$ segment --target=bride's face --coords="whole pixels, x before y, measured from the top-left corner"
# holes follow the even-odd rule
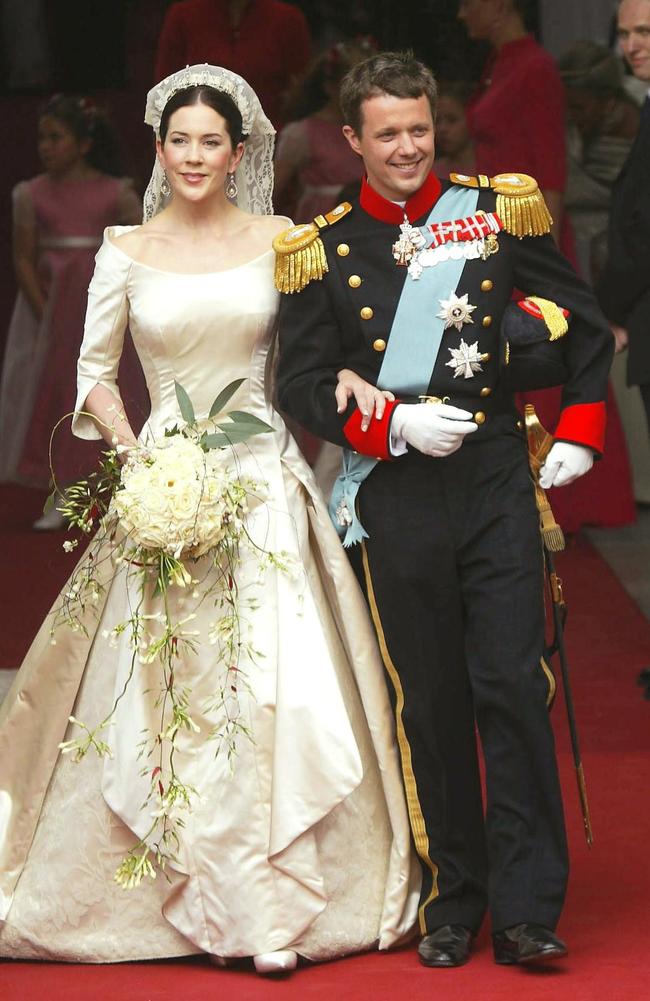
[[[227,175],[235,170],[243,152],[243,143],[238,144],[234,150],[225,119],[211,107],[203,104],[196,104],[177,109],[170,117],[167,134],[163,143],[157,142],[158,155],[167,175],[174,197],[196,202],[202,201],[217,194],[223,195]]]

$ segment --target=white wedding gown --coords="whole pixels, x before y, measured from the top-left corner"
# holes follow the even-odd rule
[[[246,379],[228,407],[252,412],[276,429],[236,447],[242,473],[267,483],[269,499],[247,518],[251,534],[266,549],[291,552],[300,562],[301,572],[293,577],[271,569],[260,584],[256,560],[245,556],[237,572],[239,589],[260,601],[258,610],[244,612],[260,656],[245,665],[252,696],[239,698],[254,740],[239,737],[233,768],[204,736],[214,721],[206,710],[195,708],[202,734],[183,731],[177,765],[181,777],[199,790],[182,839],[177,863],[163,875],[126,892],[112,880],[119,861],[151,823],[143,803],[148,787],[136,756],[143,726],[157,727],[149,686],[156,684],[157,664],[139,665],[108,736],[113,758],[86,757],[78,764],[58,752],[71,713],[89,725],[103,719],[121,688],[131,659],[127,642],[113,649],[102,634],[126,617],[129,597],[122,571],[109,578],[100,609],[86,620],[89,636],[60,627],[51,646],[48,619],[37,636],[0,712],[0,956],[101,962],[179,956],[203,951],[231,958],[290,948],[309,958],[324,959],[373,946],[388,947],[410,931],[416,916],[420,872],[413,862],[392,719],[375,637],[359,590],[306,463],[268,400],[266,369],[277,309],[272,250],[241,266],[213,274],[169,274],[130,260],[109,238],[126,228],[108,230],[92,281],[80,369],[79,406],[96,383],[113,388],[125,329],[128,323],[145,372],[153,407],[145,433],[157,436],[180,420],[173,381],[185,387],[199,416],[205,416],[216,394],[234,379]],[[176,681],[191,686],[193,707],[203,707],[221,670],[206,634],[216,610],[201,608],[193,625],[200,631],[198,653],[184,657]],[[77,415],[75,431],[83,437],[97,436],[91,420]],[[176,614],[190,610],[191,597],[173,587]]]

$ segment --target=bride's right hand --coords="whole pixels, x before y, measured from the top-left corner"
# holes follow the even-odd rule
[[[395,400],[393,392],[380,389],[362,378],[350,369],[342,369],[337,374],[338,382],[335,392],[338,413],[342,413],[346,408],[351,397],[354,396],[357,406],[362,414],[361,430],[366,431],[374,414],[377,420],[382,420],[386,402]]]

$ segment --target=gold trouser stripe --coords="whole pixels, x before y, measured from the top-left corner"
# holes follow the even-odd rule
[[[427,934],[425,911],[429,903],[438,897],[438,868],[432,861],[429,854],[429,841],[424,817],[418,796],[417,785],[413,768],[411,749],[406,735],[402,717],[405,699],[399,675],[389,653],[374,593],[365,543],[362,543],[363,566],[369,604],[378,639],[383,662],[392,682],[396,696],[396,730],[402,765],[402,770],[410,823],[417,854],[432,872],[432,888],[428,898],[419,907],[419,923],[422,934]]]
[[[541,666],[547,678],[549,689],[546,701],[546,705],[550,707],[555,696],[556,690],[556,681],[553,673],[543,657],[540,660]]]

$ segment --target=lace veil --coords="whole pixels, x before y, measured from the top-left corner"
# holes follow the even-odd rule
[[[158,139],[161,118],[164,107],[173,94],[190,86],[205,85],[227,94],[235,102],[242,116],[244,143],[244,153],[235,174],[238,192],[234,202],[243,210],[257,214],[272,214],[274,127],[266,116],[254,91],[242,77],[224,68],[206,64],[191,65],[167,77],[150,90],[147,97],[144,121],[152,127]],[[163,170],[156,156],[152,175],[144,196],[144,221],[147,221],[165,206],[166,199],[162,192]]]

